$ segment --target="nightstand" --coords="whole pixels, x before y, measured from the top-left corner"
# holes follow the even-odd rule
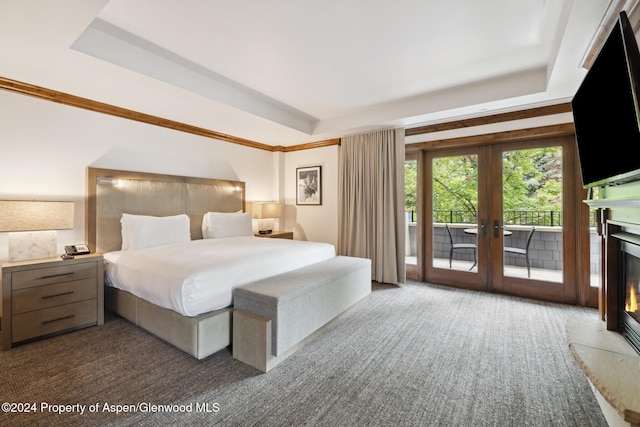
[[[103,256],[98,254],[89,254],[66,260],[55,258],[2,263],[2,349],[7,351],[14,345],[77,329],[104,323],[104,285]]]
[[[293,231],[273,231],[272,233],[268,234],[263,234],[255,233],[256,238],[257,237],[272,238],[278,238],[289,239],[293,240]]]

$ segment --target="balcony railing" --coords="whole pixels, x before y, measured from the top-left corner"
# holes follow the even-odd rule
[[[438,210],[434,210],[433,215],[433,223],[458,223],[473,224],[477,224],[477,213],[469,211]]]
[[[504,211],[504,225],[548,226],[562,226],[562,211],[528,211],[516,210],[514,211]],[[454,223],[477,224],[477,213],[469,211],[435,210],[433,214],[433,219],[435,223]]]
[[[557,238],[562,231],[562,216],[560,211],[505,211],[505,225],[516,226],[511,228],[514,234],[509,239],[519,238],[524,242],[527,236],[528,229],[532,226],[541,227],[557,227],[553,228],[541,229],[535,233],[534,240],[544,241],[546,266],[544,263],[539,267],[549,269],[561,269],[561,252],[562,242]],[[443,258],[448,259],[449,241],[445,234],[444,224],[459,224],[451,231],[458,234],[457,238],[461,240],[470,237],[462,232],[465,225],[471,226],[478,223],[475,213],[467,211],[459,211],[442,210],[434,212],[433,218],[434,236],[434,258]],[[599,262],[600,258],[598,237],[595,228],[595,212],[590,212],[590,219],[591,231],[590,235],[591,243],[591,274],[599,274],[600,270]],[[416,236],[416,226],[417,216],[414,210],[405,210],[408,224],[408,243],[407,256],[417,256],[417,248],[418,236]],[[549,245],[549,241],[558,241],[557,255]],[[530,227],[525,230],[517,230],[517,226]],[[442,248],[438,247],[439,242],[443,244]],[[550,262],[556,262],[558,265],[551,265]],[[538,266],[534,260],[534,265]]]
[[[504,211],[503,218],[504,216],[504,225],[518,225],[541,226],[562,226],[562,211],[522,211],[518,210],[516,211]]]

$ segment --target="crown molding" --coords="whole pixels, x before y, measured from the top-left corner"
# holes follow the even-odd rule
[[[6,78],[0,76],[0,89],[22,94],[53,102],[153,125],[253,148],[273,152],[292,152],[341,145],[341,138],[336,138],[288,146],[274,146],[233,136],[207,129],[147,114],[77,96]],[[455,121],[412,128],[405,130],[405,136],[410,136],[446,130],[465,128],[475,126],[561,113],[570,112],[572,107],[568,103],[554,105]],[[418,145],[411,144],[413,147],[407,151],[415,149]]]
[[[0,89],[31,96],[41,99],[105,114],[188,133],[228,142],[253,148],[269,151],[275,151],[273,146],[198,127],[183,123],[135,111],[73,95],[5,78],[0,76]]]
[[[405,136],[412,136],[435,132],[459,129],[510,121],[571,112],[572,111],[570,102],[545,106],[510,112],[483,116],[429,125],[406,129]]]
[[[290,146],[274,146],[233,136],[207,129],[131,110],[73,95],[2,77],[0,77],[0,89],[6,90],[62,104],[144,123],[232,143],[253,148],[274,152],[292,152],[341,144],[339,138]]]
[[[498,142],[502,143],[522,141],[541,138],[545,138],[574,135],[575,131],[574,123],[565,123],[531,128],[522,129],[470,136],[454,138],[444,140],[430,141],[405,145],[405,154],[411,154],[416,153],[426,150],[445,149],[445,148],[474,146]]]

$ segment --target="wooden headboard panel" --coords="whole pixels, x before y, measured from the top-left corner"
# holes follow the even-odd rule
[[[94,168],[88,168],[86,211],[86,240],[92,252],[103,253],[122,249],[120,219],[123,213],[157,216],[175,215],[184,213],[190,216],[191,240],[202,239],[202,217],[207,212],[236,212],[245,210],[245,182],[146,173]],[[117,180],[117,184],[109,183]]]

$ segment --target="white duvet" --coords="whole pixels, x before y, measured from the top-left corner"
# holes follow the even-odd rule
[[[185,316],[193,316],[232,305],[232,289],[237,286],[306,266],[336,256],[333,244],[273,238],[245,237],[219,239],[207,239],[142,249],[111,252],[104,255],[107,284],[129,292],[159,306],[173,310]]]

